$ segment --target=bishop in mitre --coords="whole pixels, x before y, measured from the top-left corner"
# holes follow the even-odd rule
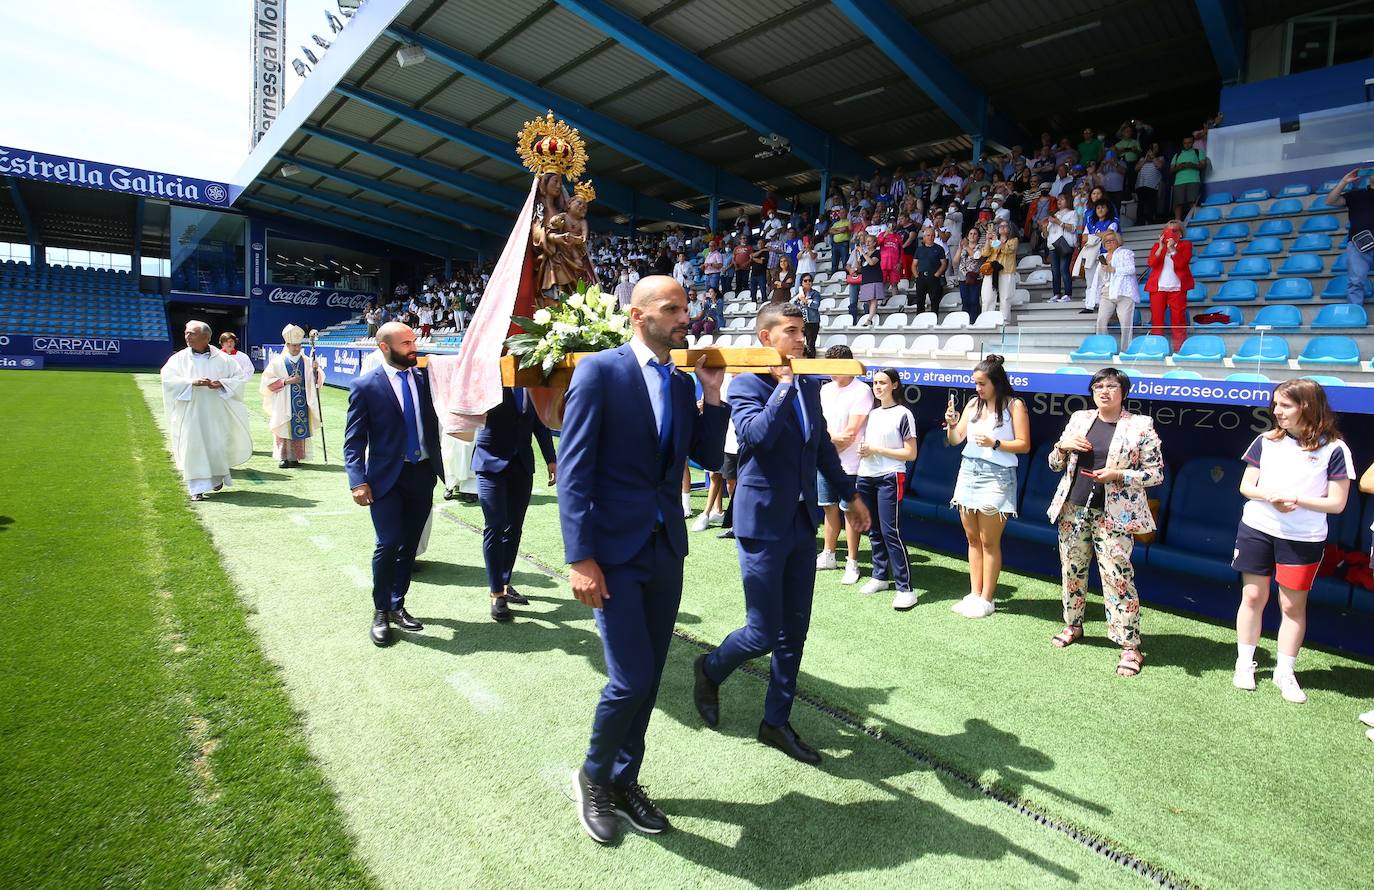
[[[187,348],[172,355],[161,370],[164,404],[175,464],[185,478],[192,501],[206,500],[206,494],[232,484],[231,468],[245,463],[251,458],[253,449],[247,410],[243,400],[246,381],[238,364],[222,351],[210,345],[211,329],[207,323],[192,320],[187,323],[184,334]]]
[[[304,353],[302,346],[305,335],[303,328],[289,324],[282,332],[285,351],[272,357],[265,367],[259,385],[264,413],[268,416],[270,428],[274,438],[273,454],[281,468],[292,468],[313,456],[312,441],[320,427],[319,387],[323,384],[323,374],[311,356]]]

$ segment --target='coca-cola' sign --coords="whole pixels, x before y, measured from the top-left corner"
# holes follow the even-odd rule
[[[328,292],[311,289],[302,289],[290,290],[277,286],[268,291],[267,299],[269,303],[298,306],[320,306],[322,298],[324,307],[355,310],[365,309],[372,298],[368,293],[332,291]]]

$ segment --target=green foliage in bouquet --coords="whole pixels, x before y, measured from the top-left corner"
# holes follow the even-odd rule
[[[589,287],[580,281],[576,293],[562,296],[554,306],[536,311],[532,318],[515,316],[510,320],[524,331],[510,337],[504,342],[510,353],[516,357],[520,368],[540,367],[546,378],[565,355],[581,352],[597,352],[621,346],[631,338],[631,327],[628,315],[621,312],[617,299],[613,294],[603,293],[598,285]]]

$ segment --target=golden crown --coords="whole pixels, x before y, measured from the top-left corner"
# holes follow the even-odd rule
[[[570,180],[576,180],[585,170],[587,155],[584,143],[577,129],[570,127],[564,120],[556,120],[552,111],[548,111],[545,117],[526,122],[518,135],[517,151],[524,165],[535,174],[558,173]]]
[[[577,184],[574,190],[574,195],[582,199],[585,203],[589,204],[595,201],[597,195],[593,183],[589,180],[583,180]]]

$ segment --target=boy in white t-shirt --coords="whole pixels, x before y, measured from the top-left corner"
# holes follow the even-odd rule
[[[858,447],[867,417],[873,406],[872,390],[865,382],[849,376],[837,376],[821,387],[822,412],[839,456],[844,472],[856,482],[860,459]],[[841,511],[847,509],[847,504],[839,498],[822,474],[817,474],[818,503],[824,510],[824,547],[817,559],[817,570],[837,569],[836,551],[841,525]],[[857,558],[860,535],[851,533],[846,527],[847,560],[841,583],[847,585],[856,584],[860,577]],[[854,356],[848,346],[836,345],[827,350],[824,357],[828,359],[850,359]]]

